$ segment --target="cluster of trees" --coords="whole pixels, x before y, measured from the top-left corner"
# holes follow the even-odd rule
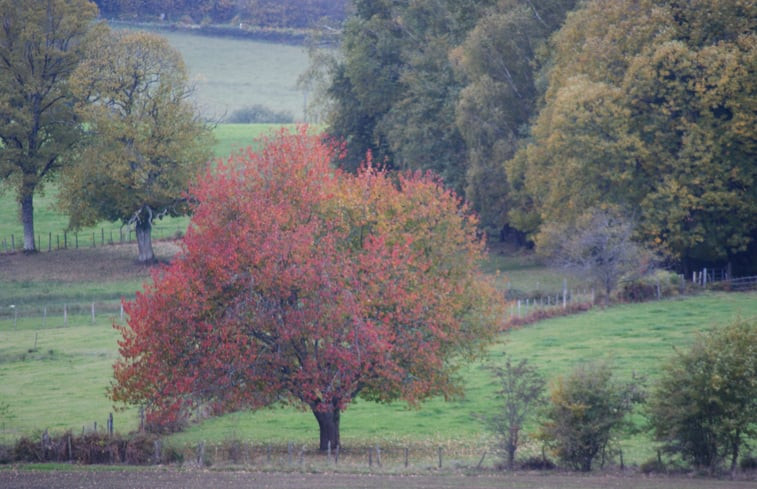
[[[337,25],[346,17],[350,2],[345,0],[128,0],[95,0],[103,15],[109,18],[118,18],[172,22],[187,20],[196,23],[205,22],[217,24],[233,22],[243,22],[262,27],[308,28],[325,19]]]
[[[76,229],[105,219],[135,225],[139,244],[139,260],[148,263],[154,260],[150,237],[152,222],[157,217],[187,212],[183,196],[189,181],[211,157],[212,138],[210,129],[198,116],[190,103],[187,72],[180,55],[160,36],[139,32],[112,33],[103,23],[97,23],[98,7],[86,0],[51,0],[47,2],[23,2],[0,0],[0,169],[0,183],[15,190],[20,207],[24,230],[24,251],[35,251],[33,211],[35,194],[56,175],[60,186],[60,206],[70,217],[70,227]]]
[[[545,379],[525,359],[515,363],[510,357],[494,370],[499,386],[500,409],[484,418],[497,441],[497,447],[512,470],[524,423],[539,421],[535,434],[566,467],[589,472],[597,458],[606,456],[617,449],[615,443],[619,433],[647,429],[665,452],[700,470],[713,474],[724,468],[734,471],[748,441],[757,436],[757,351],[757,321],[737,320],[729,325],[709,331],[699,336],[688,350],[680,351],[665,364],[659,378],[647,393],[642,379],[621,382],[614,379],[611,368],[605,362],[581,365],[571,372],[557,377],[550,385],[548,396],[544,395]],[[643,414],[647,419],[646,426],[635,426],[630,420],[632,413]],[[661,470],[660,459],[651,465]]]
[[[456,196],[435,179],[423,174],[392,175],[366,162],[355,176],[335,169],[330,164],[343,148],[303,129],[294,134],[283,131],[259,152],[240,152],[208,173],[192,189],[194,211],[182,253],[166,268],[153,274],[153,282],[126,307],[128,323],[121,327],[120,355],[111,392],[113,400],[144,406],[148,423],[154,430],[174,430],[196,414],[214,414],[287,402],[312,411],[319,425],[321,451],[340,446],[340,416],[354,398],[384,402],[402,398],[413,405],[430,396],[452,397],[462,392],[455,372],[499,332],[504,311],[503,301],[490,279],[477,270],[484,246],[477,234],[476,220]]]
[[[354,169],[367,149],[391,168],[433,169],[454,189],[472,203],[488,232],[546,245],[553,234],[542,232],[555,223],[571,225],[602,209],[613,208],[634,223],[634,239],[643,246],[663,251],[682,269],[701,262],[733,262],[734,266],[749,267],[757,250],[757,165],[755,56],[757,52],[756,5],[737,1],[696,0],[692,2],[531,0],[452,0],[405,2],[355,1],[355,13],[345,24],[340,58],[331,62],[332,81],[327,92],[332,99],[329,132],[346,140],[348,155],[341,165]]]

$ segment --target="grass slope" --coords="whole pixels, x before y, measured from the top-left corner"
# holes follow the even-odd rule
[[[398,402],[386,405],[357,401],[342,416],[342,432],[345,444],[414,444],[483,446],[486,432],[473,415],[493,410],[495,385],[484,365],[485,361],[497,362],[504,350],[518,358],[527,358],[549,377],[565,372],[581,362],[597,359],[610,360],[620,378],[630,376],[633,370],[653,377],[658,373],[660,364],[673,353],[673,347],[686,347],[698,331],[741,317],[757,317],[757,294],[724,294],[720,293],[682,299],[598,309],[583,314],[546,321],[503,334],[483,361],[466,366],[461,372],[466,398],[449,402],[434,398],[416,410]],[[1,439],[11,439],[21,434],[49,428],[56,430],[77,429],[97,421],[101,426],[111,409],[105,394],[116,355],[117,333],[110,328],[111,318],[99,316],[94,326],[88,315],[70,318],[68,328],[41,329],[41,319],[23,319],[14,327],[11,319],[0,320],[0,402],[8,405],[8,412],[0,419]],[[250,413],[236,413],[206,421],[172,437],[170,442],[179,445],[196,443],[201,440],[216,441],[239,439],[257,442],[279,442],[314,443],[317,438],[317,426],[311,414],[287,406]],[[623,441],[628,462],[639,462],[652,454],[648,439],[637,437]],[[136,428],[136,415],[133,411],[116,414],[116,425],[120,431]]]
[[[56,184],[46,184],[45,191],[35,195],[35,206],[34,217],[35,231],[38,236],[41,251],[48,251],[48,238],[52,239],[52,249],[64,244],[64,232],[68,224],[68,217],[56,209],[58,188]],[[215,140],[214,155],[219,158],[225,158],[232,152],[251,146],[255,147],[259,138],[273,133],[281,128],[281,124],[219,124],[214,131]],[[4,250],[2,242],[5,241],[9,250],[13,236],[16,248],[22,247],[23,231],[14,191],[0,185],[0,253]],[[107,243],[112,240],[116,242],[120,240],[120,223],[102,222],[78,232],[79,248],[92,248],[94,232],[94,246],[100,246],[103,240]],[[169,238],[182,233],[188,224],[188,218],[166,218],[155,222],[153,233],[154,239]],[[73,248],[77,239],[73,233],[67,233],[68,247]],[[130,237],[125,229],[126,238]],[[132,233],[131,241],[135,240]]]
[[[161,30],[159,34],[181,53],[188,68],[191,82],[195,88],[194,99],[203,115],[213,120],[221,120],[236,109],[246,106],[259,104],[276,111],[290,112],[297,121],[303,120],[304,93],[296,87],[298,77],[308,68],[309,60],[306,47],[239,39],[193,35],[186,33]]]

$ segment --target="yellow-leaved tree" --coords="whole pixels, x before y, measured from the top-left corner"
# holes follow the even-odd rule
[[[149,263],[155,260],[151,242],[152,221],[167,215],[182,215],[189,211],[184,195],[191,180],[211,157],[212,136],[210,127],[201,120],[188,98],[191,93],[185,66],[179,53],[162,37],[147,32],[124,32],[101,34],[95,42],[97,47],[82,62],[72,78],[72,88],[77,98],[76,110],[85,122],[86,140],[77,162],[64,175],[62,181],[61,204],[70,216],[69,226],[74,229],[93,224],[100,220],[120,221],[125,225],[135,225],[140,263]]]

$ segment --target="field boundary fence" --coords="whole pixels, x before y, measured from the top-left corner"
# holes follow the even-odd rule
[[[490,442],[483,440],[477,443],[465,443],[452,440],[435,442],[407,443],[384,440],[374,443],[363,441],[322,451],[313,443],[274,441],[252,441],[234,437],[223,441],[210,442],[202,441],[176,444],[167,442],[160,436],[137,430],[125,435],[118,432],[112,411],[103,423],[95,422],[62,433],[51,433],[46,429],[30,437],[20,437],[16,443],[20,442],[25,461],[46,462],[62,462],[90,464],[180,464],[197,467],[220,466],[238,466],[264,468],[310,469],[317,467],[323,470],[417,471],[457,469],[480,469],[501,463],[500,455],[494,451]],[[536,450],[523,447],[523,454],[535,458],[539,456]]]
[[[42,252],[48,252],[66,249],[93,248],[111,245],[136,243],[136,234],[134,229],[129,227],[107,228],[101,227],[99,231],[75,232],[64,231],[58,232],[37,233],[35,242],[37,251]],[[175,226],[161,226],[157,225],[152,228],[151,236],[153,240],[176,239],[182,237],[187,229]],[[0,253],[5,254],[23,251],[23,235],[12,234],[4,236],[0,240]]]
[[[58,303],[53,303],[44,305],[26,304],[13,304],[0,306],[0,321],[12,321],[12,328],[16,329],[30,320],[36,321],[32,326],[36,329],[44,329],[62,327],[66,327],[73,324],[75,317],[77,325],[88,324],[94,324],[104,316],[108,318],[115,318],[124,321],[124,309],[120,299],[104,299],[95,301]]]
[[[556,292],[545,292],[531,293],[517,298],[511,289],[505,293],[505,298],[509,303],[506,313],[506,320],[511,321],[516,320],[522,320],[536,315],[563,310],[572,310],[580,306],[592,307],[596,300],[596,294],[594,289],[585,287],[579,288],[570,288],[566,279],[564,279],[562,289]]]
[[[757,289],[757,275],[736,277],[733,277],[727,268],[702,268],[704,269],[692,272],[691,283],[699,286],[703,288],[713,287],[736,291],[753,290]]]

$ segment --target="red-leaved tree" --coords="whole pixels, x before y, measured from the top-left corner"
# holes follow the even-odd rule
[[[158,428],[171,426],[198,412],[216,414],[241,409],[253,409],[283,401],[312,409],[320,428],[320,449],[339,446],[339,415],[357,395],[376,402],[403,399],[413,404],[434,395],[451,396],[462,393],[454,372],[460,363],[481,350],[498,329],[502,315],[501,300],[490,282],[477,270],[483,244],[476,236],[476,221],[459,199],[432,177],[420,174],[396,176],[371,167],[370,158],[358,175],[345,174],[329,166],[340,147],[302,129],[294,134],[281,133],[256,154],[250,150],[235,155],[202,177],[191,195],[197,203],[181,254],[167,267],[157,272],[134,301],[126,303],[127,325],[117,326],[123,336],[110,395],[115,401],[145,406],[148,422]]]

